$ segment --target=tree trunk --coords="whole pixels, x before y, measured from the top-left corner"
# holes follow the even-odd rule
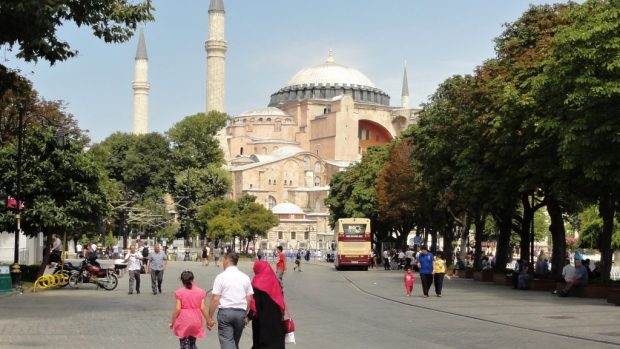
[[[551,223],[549,227],[552,239],[552,253],[551,260],[553,277],[560,278],[566,255],[566,236],[562,214],[562,210],[558,201],[554,196],[547,196],[547,210],[550,217]]]
[[[37,277],[42,276],[45,271],[46,268],[49,263],[50,252],[51,248],[52,241],[51,240],[51,233],[44,232],[44,237],[45,235],[46,240],[44,244],[43,255],[43,259],[39,267],[38,274],[37,272]]]
[[[510,239],[512,231],[512,223],[513,209],[506,209],[496,216],[496,221],[500,231],[498,239],[496,255],[496,264],[495,269],[503,273],[506,269],[506,264],[512,261],[512,254],[510,250]]]
[[[468,216],[465,222],[465,226],[462,229],[460,237],[461,237],[460,242],[460,253],[458,257],[457,255],[457,258],[464,259],[465,253],[466,253],[467,243],[468,238],[471,224],[472,224],[471,219],[471,215],[468,215]]]
[[[434,252],[432,253],[436,253],[437,251],[438,241],[437,237],[438,235],[437,231],[433,229],[430,233],[431,235],[431,245],[430,250]]]
[[[614,221],[615,209],[614,194],[607,192],[602,194],[599,199],[599,214],[603,221],[603,230],[601,233],[598,247],[601,254],[601,265],[602,269],[601,274],[601,280],[607,283],[610,279],[610,274],[611,270],[613,253],[612,245],[612,237],[614,230]]]
[[[452,244],[454,239],[454,224],[453,220],[448,218],[443,235],[444,244],[443,245],[443,255],[446,261],[447,266],[451,266],[453,263],[453,248]]]
[[[475,217],[475,242],[474,265],[474,270],[481,270],[482,246],[482,241],[484,234],[484,227],[485,223],[486,215],[481,214],[477,213]]]
[[[527,194],[523,194],[521,198],[523,209],[523,214],[521,228],[519,233],[520,237],[520,258],[524,260],[529,261],[531,257],[530,249],[531,245],[531,226],[534,215],[533,207],[531,205],[529,201],[529,197]]]

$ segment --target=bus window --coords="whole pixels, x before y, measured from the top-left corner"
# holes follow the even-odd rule
[[[343,233],[350,236],[353,235],[363,235],[366,231],[366,224],[343,224]]]

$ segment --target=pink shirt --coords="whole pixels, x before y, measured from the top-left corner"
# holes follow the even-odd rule
[[[184,287],[178,289],[174,294],[175,298],[181,301],[181,310],[178,316],[173,323],[173,334],[179,338],[185,338],[191,336],[197,338],[201,338],[205,336],[203,317],[201,310],[201,306],[204,302],[207,293],[202,289],[194,285],[191,290]]]

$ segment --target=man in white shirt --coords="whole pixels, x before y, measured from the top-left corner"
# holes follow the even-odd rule
[[[570,259],[566,259],[565,261],[565,265],[562,270],[562,277],[566,283],[572,282],[574,278],[575,272],[575,267],[570,264]]]
[[[136,293],[140,295],[140,282],[141,260],[143,259],[142,254],[136,251],[136,244],[130,245],[130,250],[125,257],[123,262],[127,263],[127,268],[129,276],[129,290],[128,294],[133,294],[134,280],[136,287]]]
[[[225,255],[223,260],[224,272],[221,272],[215,279],[212,292],[207,322],[207,326],[210,330],[215,324],[213,318],[216,308],[218,309],[217,319],[218,329],[218,336],[221,349],[238,349],[240,340],[245,323],[245,319],[249,309],[250,297],[254,294],[249,277],[237,269],[238,256],[235,252],[230,252]]]
[[[76,245],[76,251],[78,259],[83,257],[83,247],[79,241],[78,241]]]

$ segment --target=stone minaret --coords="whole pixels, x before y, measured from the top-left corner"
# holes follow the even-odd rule
[[[225,56],[227,49],[227,43],[224,37],[225,19],[225,14],[223,0],[211,0],[208,13],[209,13],[208,39],[205,43],[205,47],[207,55],[207,94],[206,109],[207,113],[211,110],[225,112]]]
[[[143,30],[140,31],[137,50],[135,60],[135,75],[133,83],[134,106],[133,121],[133,134],[144,134],[148,132],[148,99],[150,87],[150,83],[148,81],[148,60]]]
[[[401,106],[404,110],[405,109],[409,108],[409,92],[407,74],[407,69],[406,64],[405,62],[404,70],[401,99]]]

